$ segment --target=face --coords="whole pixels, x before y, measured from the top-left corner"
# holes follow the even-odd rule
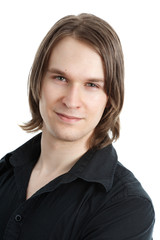
[[[53,48],[45,75],[42,82],[40,102],[39,106],[41,115],[43,120],[43,127],[42,131],[51,136],[56,140],[61,141],[74,142],[76,141],[85,143],[89,139],[100,120],[104,111],[107,101],[107,96],[104,90],[104,84],[105,78],[102,60],[98,53],[90,46],[83,42],[70,37],[65,37]]]

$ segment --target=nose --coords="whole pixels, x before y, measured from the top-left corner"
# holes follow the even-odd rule
[[[67,88],[66,91],[62,101],[65,106],[66,104],[67,109],[68,108],[76,109],[81,107],[81,94],[80,90],[78,86],[68,86],[68,90]]]

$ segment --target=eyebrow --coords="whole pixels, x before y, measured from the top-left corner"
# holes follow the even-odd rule
[[[59,74],[63,76],[67,76],[67,73],[66,72],[61,70],[57,68],[51,68],[46,70],[48,71],[46,72],[57,74]],[[102,78],[93,78],[95,77],[91,78],[85,79],[90,82],[90,81],[93,82],[100,82],[104,83],[106,81]]]
[[[51,68],[46,70],[48,71],[46,72],[54,73],[62,75],[66,75],[66,72],[63,71],[56,68]]]

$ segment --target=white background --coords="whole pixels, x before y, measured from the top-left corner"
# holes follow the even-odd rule
[[[118,34],[121,40],[123,48],[125,60],[125,102],[123,111],[121,117],[122,126],[120,139],[115,145],[121,162],[134,173],[152,198],[156,212],[156,223],[154,233],[154,240],[160,239],[160,166],[160,109],[160,14],[160,10],[159,1],[153,0],[103,0],[96,1],[90,0],[63,0],[54,1],[48,0],[30,0],[26,1],[20,0],[6,0],[0,2],[0,157],[19,146],[33,136],[22,131],[17,125],[29,120],[30,116],[27,99],[27,80],[29,71],[32,64],[35,53],[43,37],[54,23],[60,18],[69,14],[78,14],[82,12],[92,13],[108,21]]]

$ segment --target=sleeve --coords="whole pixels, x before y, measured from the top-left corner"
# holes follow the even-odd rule
[[[112,203],[109,207],[105,206],[100,210],[98,212],[95,216],[90,219],[83,230],[83,232],[81,240],[153,240],[152,235],[154,223],[155,216],[153,207],[151,202],[147,199],[140,197],[128,197],[125,199]]]

